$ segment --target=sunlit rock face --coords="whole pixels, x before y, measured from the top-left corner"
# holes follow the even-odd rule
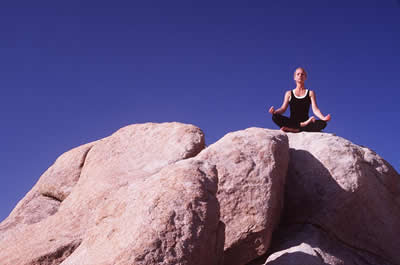
[[[217,264],[222,261],[223,247],[223,225],[220,221],[219,206],[216,196],[218,180],[214,169],[199,162],[189,162],[189,158],[197,155],[204,147],[204,136],[201,130],[195,126],[176,123],[153,124],[149,123],[125,127],[108,137],[70,151],[60,157],[39,180],[37,184],[19,204],[11,215],[1,224],[0,259],[3,264],[153,264],[165,262],[169,264],[188,264],[195,259],[197,264]],[[50,208],[48,200],[56,201]]]
[[[298,264],[387,264],[391,265],[400,264],[400,242],[397,238],[400,228],[400,176],[391,166],[371,150],[354,144],[345,139],[326,133],[302,133],[294,134],[259,128],[252,128],[227,134],[214,144],[206,148],[203,132],[196,126],[178,123],[148,123],[132,125],[122,128],[110,136],[75,148],[61,155],[0,225],[0,260],[2,265],[87,264],[147,264],[225,265]]]
[[[272,233],[279,222],[283,205],[283,195],[289,155],[288,150],[288,137],[280,131],[255,128],[250,128],[245,130],[230,133],[200,153],[196,158],[215,165],[218,175],[219,181],[217,197],[220,203],[221,211],[221,219],[225,224],[225,241],[224,264],[229,265],[239,265],[244,264],[266,253],[270,245]]]

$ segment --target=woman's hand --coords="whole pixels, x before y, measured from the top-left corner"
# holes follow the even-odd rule
[[[327,122],[331,120],[331,115],[329,114],[325,116],[322,120]]]
[[[271,106],[269,110],[269,113],[274,114],[275,114],[275,110],[273,106]]]

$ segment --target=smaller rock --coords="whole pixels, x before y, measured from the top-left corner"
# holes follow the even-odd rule
[[[267,265],[279,265],[302,264],[341,265],[349,264],[368,265],[391,265],[390,263],[368,252],[352,248],[344,244],[324,231],[319,227],[309,224],[302,225],[292,225],[287,227],[283,227],[277,231],[275,235],[277,239],[274,242],[274,246],[271,251],[272,253],[264,264]]]
[[[221,219],[226,224],[225,242],[224,265],[242,265],[264,254],[267,250],[270,244],[271,235],[279,221],[283,203],[284,186],[288,162],[288,140],[286,135],[280,131],[257,128],[251,128],[228,134],[202,152],[195,158],[216,165],[219,180],[217,196],[221,206]]]

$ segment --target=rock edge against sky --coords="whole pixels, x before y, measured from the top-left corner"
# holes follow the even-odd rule
[[[274,264],[400,264],[400,242],[397,236],[400,231],[400,177],[393,167],[370,149],[358,146],[340,137],[325,133],[309,133],[287,134],[277,130],[253,128],[230,133],[206,148],[203,132],[196,126],[178,123],[147,123],[132,125],[122,128],[110,136],[75,148],[61,155],[0,225],[0,259],[4,265],[25,264],[160,264],[217,265]]]

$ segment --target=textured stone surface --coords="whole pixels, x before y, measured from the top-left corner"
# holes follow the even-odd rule
[[[8,220],[2,223],[2,231],[0,241],[0,259],[2,265],[29,264],[53,264],[68,263],[68,259],[85,260],[82,264],[154,264],[147,261],[164,252],[183,261],[175,264],[187,264],[183,260],[198,255],[204,255],[204,249],[196,247],[201,243],[210,242],[209,255],[216,263],[222,258],[217,255],[218,245],[223,237],[223,225],[219,225],[219,210],[215,195],[217,184],[216,177],[193,173],[196,167],[185,170],[190,176],[182,176],[168,167],[173,167],[176,162],[194,156],[204,148],[204,136],[200,129],[193,126],[176,123],[153,124],[149,123],[128,126],[121,129],[109,137],[100,140],[88,146],[83,146],[66,153],[43,175],[33,189],[21,202],[9,218],[19,225],[9,225]],[[58,202],[53,208],[50,214],[40,214],[34,221],[20,222],[16,218],[21,215],[31,219],[28,215],[32,208],[32,200],[38,199],[33,195],[45,192],[45,197]],[[150,201],[141,201],[154,195],[160,197],[160,209],[154,209],[156,215],[149,215],[153,209]],[[107,241],[116,243],[110,249],[121,255],[117,257],[96,250],[108,245]],[[144,233],[150,222],[163,223],[166,219],[171,221],[151,232]],[[141,243],[145,244],[153,242],[151,253],[147,255],[139,249],[149,249],[144,246],[134,245]],[[127,245],[132,246],[133,252],[127,256],[123,249]],[[181,245],[175,241],[176,247],[168,237],[177,238],[182,237]],[[72,164],[70,171],[64,171],[64,160]],[[174,185],[179,178],[186,180],[179,188]],[[182,198],[182,206],[177,208],[176,213],[171,212]],[[138,259],[140,255],[144,255],[143,260],[136,263],[128,263]],[[186,197],[182,185],[187,185],[189,193]],[[148,216],[135,215],[135,210],[142,214],[147,211]],[[82,253],[97,253],[95,255],[82,257]],[[198,223],[198,231],[192,226],[195,219]],[[116,234],[123,236],[120,240],[115,239]],[[142,239],[129,236],[140,234]],[[171,176],[167,182],[162,179],[167,176]],[[184,210],[191,203],[192,209]],[[150,188],[158,186],[157,192]],[[164,168],[165,176],[159,172]],[[183,246],[189,246],[182,253]],[[46,212],[52,207],[45,206]],[[210,260],[204,259],[210,264],[214,264]],[[116,258],[111,262],[110,257]],[[158,182],[166,184],[161,186]],[[140,187],[148,189],[143,191]],[[215,233],[209,238],[210,233]],[[128,228],[132,230],[123,231]]]
[[[400,231],[400,179],[398,174],[390,165],[368,148],[358,146],[344,139],[330,134],[318,133],[301,133],[297,134],[289,134],[290,158],[287,180],[284,217],[282,221],[285,225],[298,224],[304,224],[313,225],[331,236],[338,246],[343,245],[353,251],[353,256],[341,256],[337,254],[340,261],[324,260],[325,264],[400,264],[400,242],[398,238]],[[354,255],[364,262],[354,263]],[[333,247],[326,248],[326,253],[332,252]],[[319,244],[313,243],[312,248],[319,248]],[[282,254],[289,255],[289,248]],[[281,233],[277,234],[277,238],[282,237]],[[288,241],[294,239],[289,236]]]
[[[80,177],[81,171],[88,152],[95,142],[93,142],[73,149],[61,155],[55,162],[40,178],[37,184],[32,189],[17,205],[8,217],[0,225],[0,239],[7,230],[11,229],[15,226],[23,224],[31,224],[36,223],[56,213],[62,201],[68,196]]]
[[[238,265],[245,264],[255,258],[264,254],[269,247],[271,235],[279,221],[283,202],[283,193],[288,160],[288,140],[285,134],[276,130],[267,130],[259,128],[251,128],[244,130],[230,133],[200,153],[196,158],[210,163],[216,166],[219,180],[218,197],[221,207],[221,219],[226,224],[224,261],[226,265]]]
[[[38,182],[0,226],[0,264],[7,265],[141,264],[232,265],[327,264],[392,265],[399,264],[400,242],[397,237],[400,231],[400,177],[392,167],[372,151],[330,134],[320,133],[285,134],[279,131],[252,128],[228,134],[205,150],[203,132],[194,126],[177,123],[147,123],[128,126],[101,140],[81,146],[63,154],[41,177]]]
[[[95,224],[85,235],[83,242],[69,258],[62,265],[87,264],[172,264],[217,265],[222,261],[224,229],[223,225],[219,223],[219,206],[216,198],[217,184],[217,178],[215,169],[194,161],[183,161],[163,169],[159,172],[147,178],[125,186],[109,196],[106,203],[94,212]]]

